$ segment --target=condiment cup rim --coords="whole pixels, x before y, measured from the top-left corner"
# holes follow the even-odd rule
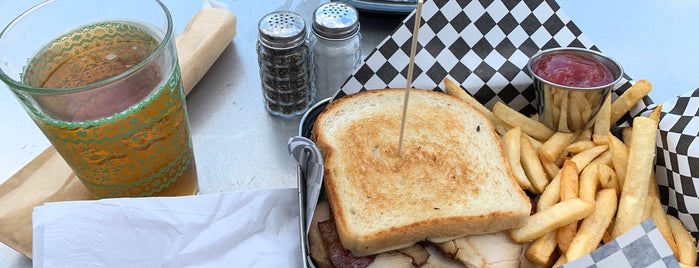
[[[532,78],[557,87],[560,88],[570,90],[592,90],[608,88],[613,86],[620,82],[623,77],[624,73],[623,67],[614,59],[600,52],[591,49],[572,47],[558,47],[540,51],[531,57],[530,58],[527,63],[526,68]],[[534,73],[532,69],[532,64],[542,56],[548,54],[561,52],[566,51],[583,54],[591,55],[596,60],[602,58],[608,61],[618,69],[618,73],[614,70],[610,70],[615,76],[612,82],[603,85],[592,87],[574,87],[558,84],[543,78]]]

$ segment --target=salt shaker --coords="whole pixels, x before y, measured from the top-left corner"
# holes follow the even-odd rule
[[[313,13],[311,44],[313,55],[313,65],[315,100],[321,100],[333,96],[361,62],[361,35],[359,31],[360,26],[358,13],[356,9],[349,5],[342,3],[331,2],[319,6]]]
[[[288,11],[277,11],[268,14],[261,18],[258,25],[259,35],[257,45],[258,62],[260,70],[260,75],[265,104],[267,111],[274,115],[287,118],[295,117],[304,113],[313,102],[314,96],[311,79],[312,72],[311,59],[311,54],[308,41],[305,20],[299,14]]]

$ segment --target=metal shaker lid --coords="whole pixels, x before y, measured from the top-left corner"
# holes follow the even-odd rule
[[[259,41],[264,45],[271,48],[282,49],[291,48],[302,44],[306,38],[306,26],[304,18],[296,13],[288,11],[277,11],[270,13],[261,18],[258,24],[259,36]]]
[[[342,3],[331,2],[319,6],[315,11],[313,15],[312,31],[319,37],[327,39],[340,40],[349,38],[356,34],[359,30],[359,16],[357,10],[348,4]]]

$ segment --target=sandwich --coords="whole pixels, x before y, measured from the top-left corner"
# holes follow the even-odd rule
[[[325,162],[324,190],[329,204],[329,218],[334,224],[340,245],[354,257],[373,256],[408,248],[426,241],[439,244],[474,235],[494,234],[520,226],[530,214],[531,208],[530,200],[514,179],[506,160],[502,144],[490,121],[480,112],[468,104],[446,94],[427,90],[411,90],[407,110],[403,139],[399,150],[399,140],[405,92],[402,88],[364,91],[335,100],[318,116],[314,124],[312,136],[324,156]]]

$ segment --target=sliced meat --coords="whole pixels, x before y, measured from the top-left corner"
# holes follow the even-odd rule
[[[325,246],[328,250],[328,256],[334,266],[338,268],[365,268],[374,261],[376,255],[364,256],[359,257],[352,254],[350,250],[345,249],[341,244],[334,220],[333,219],[317,223]]]

